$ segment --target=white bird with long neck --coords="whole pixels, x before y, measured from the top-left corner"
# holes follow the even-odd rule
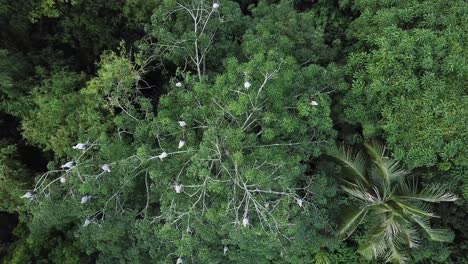
[[[174,85],[179,88],[183,86],[182,82],[178,82]]]
[[[219,6],[219,3],[213,3],[213,7],[212,5],[213,9],[215,9],[215,10],[219,8],[220,4]]]
[[[75,167],[76,165],[77,164],[73,161],[70,161],[61,166],[62,169],[71,169]]]
[[[297,199],[296,201],[299,206],[299,207],[303,207],[303,200],[301,199]]]
[[[37,192],[35,191],[29,191],[27,192],[22,196],[19,198],[32,199],[36,196]]]
[[[181,193],[183,189],[183,185],[181,184],[176,184],[174,187],[174,188],[176,192],[177,193]]]
[[[229,250],[228,246],[224,246],[223,251],[224,255],[226,255]]]
[[[86,195],[82,197],[81,198],[81,204],[83,204],[89,202],[91,200],[92,196]]]
[[[180,257],[179,257],[176,262],[176,264],[182,264],[183,263],[183,259]]]
[[[74,148],[72,149],[83,150],[87,150],[90,146],[89,144],[83,143],[79,143],[71,148]]]
[[[93,217],[88,217],[85,221],[83,225],[83,227],[87,227],[88,225],[92,223],[93,219]]]
[[[244,87],[245,89],[249,89],[251,87],[251,83],[248,81],[247,80],[244,84]]]
[[[188,124],[184,121],[178,121],[180,127],[185,128],[187,125]]]
[[[109,164],[105,164],[101,166],[101,168],[104,172],[109,173],[111,172],[111,169]]]
[[[246,227],[249,225],[249,220],[247,216],[245,216],[242,221],[243,226]]]
[[[166,152],[162,152],[161,154],[157,156],[161,161],[165,158],[168,157],[168,153]]]
[[[178,144],[178,149],[181,149],[183,146],[184,148],[185,142],[184,140],[180,140]]]

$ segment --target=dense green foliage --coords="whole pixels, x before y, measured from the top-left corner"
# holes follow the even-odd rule
[[[16,1],[0,0],[0,216],[20,218],[15,228],[1,222],[0,258],[3,263],[422,263],[465,263],[468,232],[466,221],[468,190],[467,113],[468,4],[462,0],[447,1],[427,0],[396,1],[342,0],[292,1],[120,0],[48,0]],[[341,143],[366,150],[367,157],[333,147]],[[369,141],[377,138],[388,146],[387,151]],[[429,209],[427,203],[447,202]]]
[[[467,127],[468,121],[468,100],[466,93],[468,74],[468,64],[466,60],[468,56],[468,27],[466,23],[468,8],[465,1],[453,1],[448,5],[440,1],[402,1],[397,5],[373,4],[369,1],[359,1],[357,7],[363,14],[351,24],[351,31],[358,41],[358,46],[366,46],[364,50],[352,54],[349,59],[350,73],[354,80],[345,100],[346,107],[345,112],[350,121],[361,123],[365,137],[374,137],[378,135],[384,135],[396,158],[404,161],[412,167],[437,165],[441,170],[447,170],[454,166],[467,166],[467,149],[465,143],[468,139]]]

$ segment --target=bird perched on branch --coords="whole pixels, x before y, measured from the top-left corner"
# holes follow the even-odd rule
[[[174,188],[176,192],[177,193],[181,193],[183,189],[183,185],[181,184],[176,184],[174,187]]]
[[[246,227],[249,225],[249,220],[247,216],[245,216],[242,221],[243,226]]]
[[[161,161],[165,158],[169,156],[168,155],[167,152],[162,152],[161,154],[157,156]]]
[[[185,128],[187,125],[188,124],[184,121],[178,121],[180,127]]]
[[[21,198],[32,199],[36,196],[37,192],[35,191],[30,191],[26,192],[22,197],[21,195]]]
[[[247,80],[244,84],[244,87],[245,89],[249,89],[251,87],[251,83],[248,81]]]
[[[86,195],[82,197],[81,198],[81,204],[83,204],[89,202],[91,200],[92,196]]]
[[[89,144],[83,143],[79,143],[71,148],[74,148],[72,149],[83,150],[87,150],[90,146]]]
[[[299,206],[299,207],[303,207],[303,200],[301,199],[297,199],[296,201]]]
[[[73,161],[69,161],[71,162],[68,162],[61,166],[62,169],[71,169],[76,166],[76,163]]]
[[[95,218],[91,216],[89,217],[85,220],[85,221],[83,225],[83,227],[85,227],[92,223],[92,222],[94,219]]]
[[[105,164],[101,166],[101,168],[104,172],[108,173],[112,172],[111,171],[110,165],[106,164]]]
[[[185,145],[185,141],[184,140],[180,140],[178,146],[179,149],[183,147]]]

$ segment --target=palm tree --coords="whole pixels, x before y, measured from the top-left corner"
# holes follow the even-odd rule
[[[439,185],[427,186],[418,192],[416,183],[408,178],[409,173],[402,169],[398,162],[386,156],[384,147],[375,142],[369,142],[364,144],[367,154],[366,158],[361,151],[354,155],[343,147],[333,147],[327,153],[342,167],[342,189],[351,196],[357,199],[359,206],[354,207],[343,221],[343,225],[338,232],[339,236],[345,239],[349,237],[361,223],[367,223],[365,242],[360,244],[359,252],[368,259],[377,258],[383,258],[386,262],[403,263],[407,262],[406,249],[417,247],[420,242],[420,233],[426,233],[431,240],[438,241],[448,241],[452,236],[445,230],[431,228],[429,221],[431,217],[436,217],[431,211],[428,203],[434,203],[454,201],[458,198],[454,194],[448,193]]]

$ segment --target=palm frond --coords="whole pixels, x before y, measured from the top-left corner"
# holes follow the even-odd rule
[[[402,180],[407,173],[400,165],[398,161],[392,159],[385,156],[385,147],[382,145],[374,141],[366,142],[364,145],[368,153],[376,167],[377,171],[379,172],[378,175],[382,177],[388,185],[392,182],[396,180]]]
[[[408,259],[408,257],[401,251],[401,247],[398,244],[394,243],[389,243],[388,246],[388,250],[386,253],[385,260],[386,262],[390,262],[398,264],[403,264],[407,263]]]
[[[357,198],[367,203],[375,203],[378,199],[379,198],[374,196],[370,193],[365,191],[358,188],[354,188],[345,186],[341,186],[344,191],[352,196]]]
[[[383,239],[383,236],[379,236],[378,234],[370,237],[364,242],[360,243],[358,251],[363,256],[367,259],[369,260],[373,258],[378,258],[386,255],[387,245],[386,240]]]
[[[402,243],[407,245],[411,248],[415,248],[419,246],[421,241],[418,231],[412,224],[407,224],[409,225],[403,226],[402,231],[401,241]]]
[[[323,251],[319,251],[315,256],[314,259],[314,263],[317,264],[330,264],[331,262],[329,258],[327,253]]]
[[[384,235],[387,240],[392,240],[402,231],[402,227],[401,227],[399,222],[395,220],[395,219],[392,214],[391,216],[387,217],[382,223],[380,227],[384,229]]]
[[[404,213],[411,215],[413,215],[419,217],[435,217],[435,214],[431,213],[427,205],[421,205],[423,204],[417,205],[413,204],[402,200],[396,197],[392,197],[394,198],[392,199],[395,203],[397,205],[402,209]]]
[[[356,153],[358,154],[353,155],[352,151],[348,149],[348,150],[343,146],[338,147],[334,145],[327,150],[327,155],[331,157],[338,163],[339,163],[346,175],[353,179],[361,182],[368,185],[369,183],[365,174],[365,160],[361,152]]]
[[[364,207],[356,210],[351,211],[344,219],[343,223],[341,227],[338,231],[338,235],[344,239],[348,238],[361,223],[368,211],[368,208]]]
[[[430,227],[429,218],[425,217],[414,217],[416,216],[412,217],[413,221],[418,225],[429,235],[430,239],[434,241],[445,242],[449,242],[453,239],[453,235],[447,230],[441,229],[434,229]]]
[[[438,185],[431,185],[426,187],[420,192],[416,194],[412,194],[404,195],[400,196],[401,198],[415,200],[420,200],[422,201],[435,203],[444,202],[454,201],[457,200],[457,196],[451,193],[445,191],[445,189],[442,185],[436,184]]]

